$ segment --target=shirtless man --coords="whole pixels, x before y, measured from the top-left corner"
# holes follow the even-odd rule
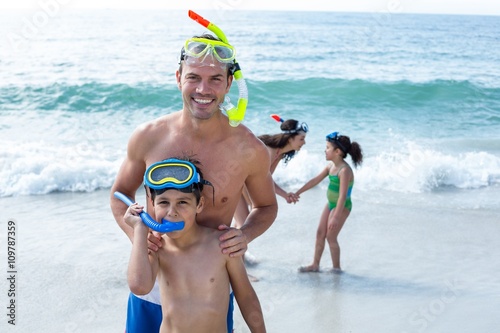
[[[233,256],[242,256],[246,250],[247,244],[266,231],[275,220],[277,213],[277,204],[272,177],[270,173],[270,157],[264,144],[243,124],[233,128],[228,121],[228,117],[221,112],[219,106],[230,89],[233,79],[231,68],[234,64],[220,62],[210,41],[215,38],[210,35],[202,35],[201,39],[206,41],[206,50],[200,57],[191,56],[184,51],[176,77],[178,86],[182,94],[183,104],[182,110],[164,116],[139,126],[132,135],[128,143],[127,154],[119,171],[110,193],[121,192],[134,200],[136,191],[142,185],[144,173],[147,167],[156,162],[172,156],[191,156],[200,161],[207,180],[213,184],[215,191],[205,188],[203,194],[206,199],[206,206],[197,218],[197,224],[226,231],[219,238],[222,253]],[[127,333],[146,332],[158,332],[161,321],[161,313],[158,292],[140,298],[135,295],[130,294],[127,321]],[[253,204],[252,210],[241,229],[229,228],[244,185],[246,185]],[[126,224],[123,219],[127,206],[111,195],[111,208],[116,221],[132,242],[134,229]],[[157,251],[162,244],[159,236],[150,233],[148,246],[151,251]],[[140,309],[154,309],[152,318],[144,317]],[[148,330],[144,329],[144,323],[152,323],[154,329]],[[153,213],[149,199],[147,211]]]

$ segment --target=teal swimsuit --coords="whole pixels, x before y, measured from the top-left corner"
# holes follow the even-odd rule
[[[340,186],[340,180],[338,176],[339,173],[343,167],[339,169],[336,175],[328,175],[330,182],[328,186],[327,193],[327,197],[330,211],[336,207],[339,196]],[[354,180],[350,180],[345,203],[344,207],[351,211],[352,207],[351,194],[353,186]]]

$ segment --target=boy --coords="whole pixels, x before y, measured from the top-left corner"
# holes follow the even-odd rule
[[[201,194],[204,184],[210,184],[202,179],[201,174],[194,164],[186,160],[168,159],[151,165],[146,171],[144,178],[147,193],[149,192],[157,222],[163,219],[173,222],[184,222],[184,229],[163,234],[161,238],[162,245],[157,252],[148,251],[148,228],[141,220],[139,214],[144,208],[136,203],[128,208],[123,219],[134,231],[132,252],[128,269],[128,283],[133,294],[144,295],[151,291],[157,277],[159,282],[162,307],[162,323],[159,332],[193,332],[222,333],[228,331],[226,319],[228,312],[231,287],[244,319],[252,332],[266,332],[262,311],[258,298],[249,280],[241,257],[231,257],[220,252],[219,237],[224,232],[196,224],[196,215],[202,211],[205,199]]]

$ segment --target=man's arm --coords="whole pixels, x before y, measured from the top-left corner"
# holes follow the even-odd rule
[[[273,223],[277,215],[277,203],[273,180],[270,171],[270,157],[263,143],[256,140],[251,149],[254,154],[249,159],[244,162],[248,169],[248,174],[245,182],[253,207],[244,224],[240,229],[230,228],[225,225],[220,225],[218,230],[228,230],[218,238],[221,243],[222,253],[228,254],[232,257],[243,255],[247,248],[247,244],[265,232]]]
[[[248,193],[253,203],[253,207],[244,224],[241,228],[249,243],[262,234],[270,227],[276,218],[278,209],[273,179],[269,169],[269,155],[266,153],[262,158],[257,160],[254,164],[254,172],[247,178],[246,183]]]
[[[133,229],[125,223],[123,217],[128,207],[120,200],[114,197],[113,192],[118,191],[129,197],[133,201],[135,201],[135,195],[137,190],[142,183],[145,167],[144,157],[141,153],[145,147],[140,147],[141,135],[141,131],[136,130],[130,139],[127,150],[127,154],[120,168],[114,183],[111,189],[110,198],[110,204],[112,212],[116,221],[120,227],[132,242],[133,238]]]

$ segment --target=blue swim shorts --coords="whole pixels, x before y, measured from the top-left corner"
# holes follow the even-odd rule
[[[162,315],[161,305],[142,299],[130,292],[128,303],[126,325],[126,333],[158,333],[161,325]],[[228,332],[232,333],[234,324],[233,318],[234,304],[234,293],[231,291],[229,299],[229,305],[227,317],[227,322]]]

